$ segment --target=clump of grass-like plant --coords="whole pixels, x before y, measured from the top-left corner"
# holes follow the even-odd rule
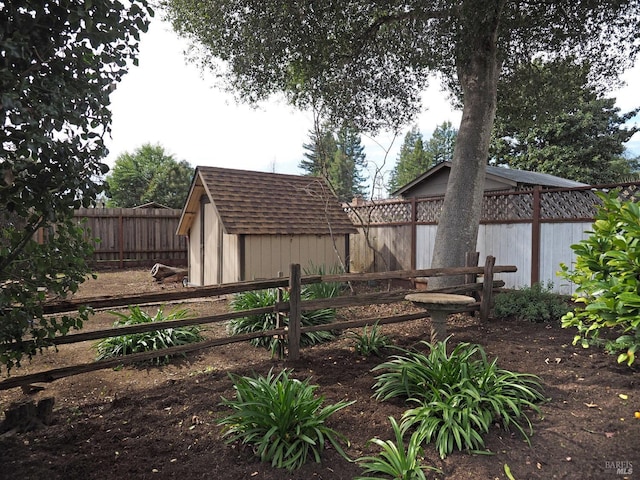
[[[354,343],[354,349],[359,355],[368,356],[374,355],[379,356],[381,355],[384,348],[388,346],[389,342],[388,338],[382,334],[380,327],[377,322],[369,329],[369,325],[364,326],[361,334],[352,331],[347,333],[349,337],[351,337]]]
[[[136,333],[103,339],[95,345],[98,360],[110,358],[148,351],[160,351],[167,348],[201,341],[202,337],[198,326],[191,326],[187,327],[167,328],[148,332]],[[109,312],[119,318],[112,326],[119,327],[149,323],[160,323],[166,321],[185,319],[189,317],[189,311],[185,309],[176,309],[166,314],[161,306],[153,317],[136,306],[130,306],[128,314],[117,312]],[[172,356],[166,355],[160,355],[150,361],[157,365],[167,363]]]
[[[275,312],[268,312],[230,320],[228,324],[228,330],[231,335],[238,335],[276,329],[277,317]],[[266,289],[264,290],[243,292],[235,295],[229,305],[235,311],[247,310],[273,306],[277,303],[278,289]],[[340,284],[332,282],[321,282],[303,286],[300,297],[304,300],[310,300],[336,297],[340,292]],[[326,308],[312,311],[303,312],[301,320],[302,327],[330,324],[335,318],[335,309]],[[314,345],[335,339],[335,334],[331,331],[325,330],[323,331],[305,332],[301,334],[300,345],[305,346]],[[252,345],[269,349],[273,354],[278,350],[284,340],[276,337],[260,337],[249,341]],[[282,291],[282,302],[289,302],[289,291]],[[315,267],[315,274],[324,274],[323,268]],[[283,326],[288,326],[288,318],[283,318]]]
[[[447,354],[447,340],[433,344],[421,342],[430,349],[428,354],[415,351],[406,351],[375,367],[373,371],[383,371],[377,378],[374,386],[376,399],[384,400],[401,396],[417,406],[403,413],[402,430],[414,430],[426,444],[433,442],[441,458],[445,458],[453,449],[475,451],[484,448],[483,436],[493,423],[500,422],[505,429],[514,428],[528,441],[533,432],[532,425],[527,413],[529,409],[539,412],[537,405],[543,398],[537,376],[529,374],[517,373],[498,368],[495,360],[489,362],[481,346],[461,342]]]
[[[349,459],[340,445],[340,441],[348,444],[348,440],[342,435],[326,425],[326,420],[336,412],[354,403],[342,401],[335,404],[323,406],[324,397],[314,395],[318,386],[310,384],[309,379],[303,381],[291,378],[289,370],[286,369],[275,375],[271,370],[266,376],[242,377],[229,374],[236,391],[235,399],[223,399],[222,404],[232,409],[232,413],[219,421],[223,428],[223,436],[228,444],[237,441],[251,446],[262,461],[271,463],[273,467],[291,470],[299,468],[312,457],[318,463],[327,441],[345,458]]]
[[[390,478],[400,480],[426,480],[425,470],[440,471],[434,467],[421,465],[420,458],[424,454],[421,445],[421,439],[417,432],[413,432],[405,448],[402,430],[393,417],[389,417],[395,436],[395,442],[388,440],[384,441],[377,438],[370,439],[370,443],[374,443],[383,450],[376,456],[367,456],[359,458],[355,461],[362,467],[365,476],[358,476],[353,480],[386,480]]]

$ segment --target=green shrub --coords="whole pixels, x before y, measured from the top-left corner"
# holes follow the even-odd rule
[[[127,355],[140,352],[161,350],[167,348],[201,341],[202,337],[198,325],[189,327],[169,328],[150,332],[136,333],[120,336],[107,338],[98,342],[95,346],[97,353],[97,360]],[[110,312],[120,318],[112,326],[117,327],[182,319],[190,317],[187,309],[176,309],[165,315],[161,306],[153,317],[136,306],[129,306],[129,315],[118,312]],[[166,355],[153,359],[151,363],[164,364],[170,360],[170,356]]]
[[[375,355],[380,356],[383,348],[385,348],[388,344],[388,338],[382,334],[377,322],[368,330],[369,326],[365,325],[361,334],[351,331],[347,335],[353,339],[355,351],[359,354],[365,356]]]
[[[356,460],[367,476],[354,477],[354,480],[385,480],[389,478],[400,480],[426,480],[424,469],[440,471],[432,466],[421,466],[419,457],[423,455],[423,450],[421,446],[421,440],[416,431],[412,434],[406,447],[403,440],[403,432],[393,417],[389,417],[395,436],[395,443],[389,440],[385,441],[375,438],[371,439],[369,443],[374,443],[383,449],[378,456],[365,456]],[[371,476],[371,474],[377,474],[383,476]]]
[[[290,371],[285,369],[275,376],[271,370],[266,377],[241,377],[230,374],[236,393],[235,399],[228,400],[223,398],[222,404],[232,409],[233,413],[218,421],[223,427],[223,436],[228,444],[237,441],[251,446],[262,461],[271,462],[272,466],[291,470],[299,468],[311,457],[318,463],[327,440],[344,457],[348,459],[339,442],[349,443],[345,437],[327,426],[325,422],[332,414],[354,403],[341,401],[335,404],[321,407],[325,398],[315,396],[316,385],[309,385],[309,379],[302,381],[290,377]]]
[[[236,335],[271,330],[276,328],[276,322],[277,318],[275,312],[269,312],[230,320],[228,324],[228,330],[231,335]],[[235,295],[230,304],[231,308],[235,311],[274,306],[277,300],[277,289],[268,289],[266,290],[245,292]],[[325,282],[306,285],[302,288],[301,295],[302,300],[309,300],[334,297],[340,294],[340,283]],[[302,326],[327,325],[335,320],[335,309],[320,309],[313,311],[303,312],[301,320]],[[307,346],[333,340],[336,335],[331,331],[317,331],[301,333],[301,346]],[[250,341],[252,345],[267,348],[274,354],[280,345],[281,339],[270,337],[261,337]],[[289,292],[283,291],[282,301],[289,302]],[[315,267],[315,274],[324,274],[322,269]],[[284,318],[284,326],[288,325],[288,318]]]
[[[496,318],[513,318],[533,322],[552,322],[559,321],[570,309],[568,302],[564,300],[561,296],[552,292],[553,284],[549,282],[546,286],[537,282],[532,286],[508,292],[500,293],[495,297],[494,314]]]
[[[543,400],[537,376],[515,373],[498,368],[495,361],[489,362],[481,346],[461,342],[447,355],[447,340],[433,344],[422,342],[430,350],[428,355],[418,352],[403,350],[404,355],[395,355],[392,360],[379,364],[373,371],[385,371],[376,377],[375,398],[383,400],[401,396],[418,406],[404,413],[402,426],[403,430],[415,429],[422,441],[434,443],[442,459],[455,448],[459,450],[476,450],[484,446],[483,436],[495,421],[500,420],[505,430],[513,426],[527,441],[532,432],[532,425],[525,410],[529,408],[539,412],[536,402]],[[528,427],[527,433],[523,425]]]
[[[578,331],[573,343],[580,342],[585,348],[593,344],[606,346],[611,353],[619,353],[617,362],[631,365],[640,346],[640,206],[636,203],[618,201],[618,190],[607,194],[596,192],[603,202],[599,209],[589,237],[571,246],[577,256],[573,270],[562,263],[560,275],[577,285],[574,301],[580,305],[562,318],[562,327],[575,327]],[[600,339],[603,330],[617,336],[613,342]]]

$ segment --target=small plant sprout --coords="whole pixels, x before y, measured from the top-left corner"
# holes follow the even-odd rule
[[[348,336],[352,338],[354,342],[354,348],[357,353],[363,356],[369,356],[373,355],[380,356],[382,352],[382,349],[388,346],[389,342],[387,337],[381,333],[381,330],[377,322],[369,329],[369,325],[365,325],[361,334],[352,331],[348,332]]]
[[[395,442],[389,440],[385,441],[375,438],[371,439],[369,443],[374,443],[383,449],[377,456],[367,456],[359,458],[355,461],[362,467],[365,476],[354,477],[354,480],[385,480],[390,478],[400,480],[426,480],[424,470],[440,471],[434,467],[421,465],[420,458],[424,454],[421,445],[421,439],[417,432],[413,432],[405,448],[402,430],[393,417],[389,417],[395,436]]]

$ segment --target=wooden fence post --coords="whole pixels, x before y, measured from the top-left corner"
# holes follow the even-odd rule
[[[487,256],[484,269],[483,280],[483,285],[480,308],[480,321],[485,323],[488,319],[492,303],[493,279],[493,270],[496,258],[492,256]]]
[[[535,186],[533,190],[532,212],[531,235],[531,273],[530,278],[531,286],[540,281],[540,259],[541,237],[541,186]]]
[[[284,359],[284,335],[277,335],[275,339],[277,342],[277,347],[276,351],[279,359]],[[276,329],[281,328],[284,324],[283,320],[284,314],[278,310],[276,306]],[[278,287],[276,293],[276,305],[280,304],[283,300],[283,287]],[[280,271],[278,273],[278,278],[282,278],[284,273]]]
[[[289,299],[290,306],[288,332],[288,355],[289,359],[294,361],[299,360],[300,352],[301,304],[301,269],[300,264],[291,264],[290,270],[289,287],[290,301]]]

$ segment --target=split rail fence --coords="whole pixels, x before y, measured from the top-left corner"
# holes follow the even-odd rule
[[[500,259],[506,264],[517,265],[518,273],[503,278],[508,288],[530,286],[536,283],[552,283],[555,293],[572,294],[575,288],[556,275],[562,262],[569,265],[575,262],[575,256],[570,246],[586,238],[591,227],[600,201],[595,192],[620,188],[620,200],[640,200],[640,181],[621,184],[591,187],[547,189],[535,188],[530,190],[487,193],[483,197],[482,215],[476,248],[482,257],[490,255]],[[430,269],[438,221],[444,202],[444,196],[403,200],[378,201],[349,204],[346,209],[360,234],[350,236],[350,272],[378,272],[391,270]]]
[[[373,318],[350,321],[339,321],[323,325],[301,327],[301,312],[329,308],[396,303],[404,300],[405,295],[416,290],[396,290],[377,293],[341,296],[325,299],[301,301],[302,285],[324,282],[352,282],[381,281],[398,279],[411,280],[447,276],[463,276],[465,284],[431,291],[449,293],[466,293],[474,296],[478,301],[459,311],[479,311],[481,319],[487,319],[492,301],[492,291],[505,285],[503,281],[493,279],[495,273],[516,272],[516,266],[495,266],[495,257],[488,257],[483,268],[477,266],[359,274],[301,276],[300,264],[291,265],[290,277],[258,281],[242,282],[217,286],[190,288],[178,291],[115,297],[100,297],[55,303],[46,306],[45,313],[52,314],[75,311],[82,305],[94,309],[113,308],[154,303],[166,303],[195,298],[216,297],[237,293],[272,288],[288,288],[290,300],[286,302],[278,302],[274,306],[152,324],[148,323],[61,336],[52,339],[51,346],[57,346],[123,335],[153,331],[164,329],[224,322],[231,319],[267,313],[273,313],[289,316],[288,326],[266,331],[209,339],[201,342],[104,360],[58,368],[21,376],[10,377],[0,382],[0,391],[40,382],[50,382],[66,377],[148,360],[161,356],[182,354],[232,343],[247,341],[254,338],[278,336],[287,337],[289,360],[298,360],[300,353],[300,333],[323,330],[342,330],[377,323],[381,325],[408,321],[427,317],[428,313],[424,311],[381,318]],[[469,255],[470,261],[477,265],[477,256]]]

